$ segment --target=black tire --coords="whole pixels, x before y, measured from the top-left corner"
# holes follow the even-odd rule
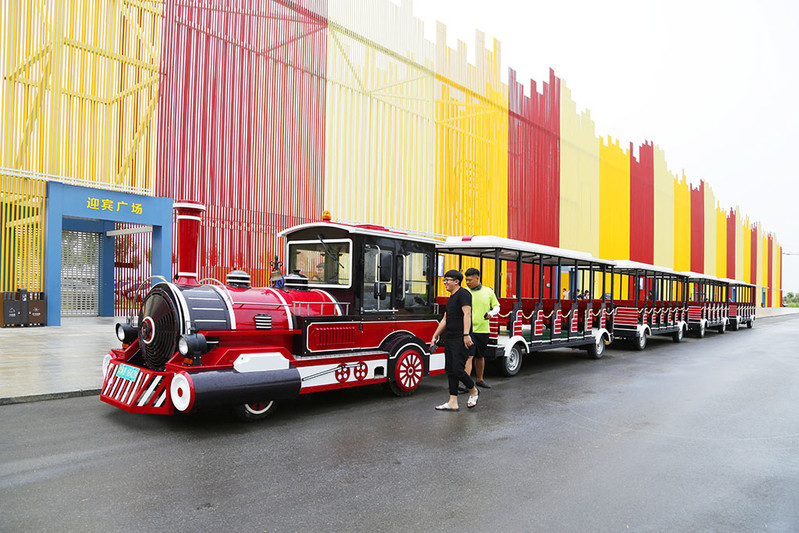
[[[518,342],[511,349],[508,356],[502,356],[497,358],[496,364],[501,375],[508,377],[515,376],[519,371],[522,365],[523,352]]]
[[[751,329],[752,328],[753,328],[754,321],[755,320],[751,319],[747,322],[747,328]]]
[[[633,341],[633,347],[638,351],[642,351],[646,348],[647,340],[646,333],[642,333],[640,336],[636,337]]]
[[[277,409],[278,402],[274,400],[269,401],[253,402],[252,403],[235,405],[232,410],[234,415],[240,420],[246,422],[254,422],[264,420],[274,415]]]
[[[680,327],[677,332],[673,333],[672,338],[673,342],[678,343],[682,341],[683,340],[684,332],[682,327]]]
[[[717,327],[718,334],[724,334],[725,332],[726,326],[723,324]]]
[[[590,359],[600,359],[604,356],[605,346],[604,338],[601,336],[595,338],[595,342],[588,347],[587,351]]]
[[[424,362],[424,353],[420,347],[414,343],[410,343],[401,347],[397,356],[396,361],[393,367],[393,380],[388,382],[388,387],[391,393],[399,397],[403,397],[410,396],[418,386],[425,373]]]
[[[704,338],[705,334],[705,327],[703,322],[700,326],[699,330],[697,332],[697,337],[700,338]]]
[[[731,320],[730,325],[730,329],[733,331],[738,331],[739,329],[739,324],[737,320]]]

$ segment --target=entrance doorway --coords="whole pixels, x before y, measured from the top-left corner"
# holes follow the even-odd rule
[[[99,311],[101,243],[101,234],[87,232],[63,230],[62,235],[61,281],[61,316],[99,316]]]

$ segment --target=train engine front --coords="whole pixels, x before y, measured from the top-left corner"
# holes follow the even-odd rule
[[[301,386],[300,373],[293,364],[293,345],[298,334],[297,315],[320,316],[342,314],[338,302],[327,291],[303,289],[303,276],[293,275],[296,289],[270,287],[250,288],[249,275],[240,271],[230,272],[224,284],[214,281],[201,284],[198,280],[198,235],[204,205],[188,202],[176,202],[178,250],[177,279],[174,283],[163,278],[148,291],[142,302],[136,324],[117,324],[117,336],[123,344],[123,349],[112,349],[103,360],[102,401],[130,412],[161,414],[190,411],[201,406],[232,406],[237,414],[244,419],[255,419],[272,413],[276,400],[297,397]]]

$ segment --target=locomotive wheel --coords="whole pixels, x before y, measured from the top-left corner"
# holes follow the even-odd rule
[[[605,348],[605,343],[602,337],[595,337],[595,342],[591,345],[588,346],[588,352],[589,358],[594,359],[600,359],[603,357]]]
[[[402,397],[411,395],[418,386],[424,374],[424,361],[422,353],[417,345],[408,345],[397,355],[397,359],[394,367],[394,380],[388,383],[389,388],[394,395]]]
[[[637,338],[633,341],[633,345],[635,349],[639,351],[643,351],[646,347],[647,343],[646,333],[642,333],[640,336],[636,337]]]
[[[274,399],[267,401],[255,402],[244,404],[240,404],[233,407],[233,414],[240,420],[246,422],[253,422],[263,420],[272,416],[273,416],[277,408],[277,403]]]
[[[684,332],[682,327],[680,327],[677,332],[675,332],[672,336],[672,338],[673,342],[677,343],[681,342],[683,338]]]
[[[519,371],[522,365],[523,352],[518,343],[511,348],[511,349],[507,356],[502,356],[497,358],[497,364],[499,372],[504,376],[509,377],[515,376]]]

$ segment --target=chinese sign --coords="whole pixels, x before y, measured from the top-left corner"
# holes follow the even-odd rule
[[[89,197],[87,199],[87,208],[90,209],[101,211],[105,210],[115,212],[124,211],[128,211],[128,205],[129,207],[129,212],[135,214],[142,214],[142,205],[138,203],[131,203],[120,201],[115,202],[108,199],[104,199]]]

